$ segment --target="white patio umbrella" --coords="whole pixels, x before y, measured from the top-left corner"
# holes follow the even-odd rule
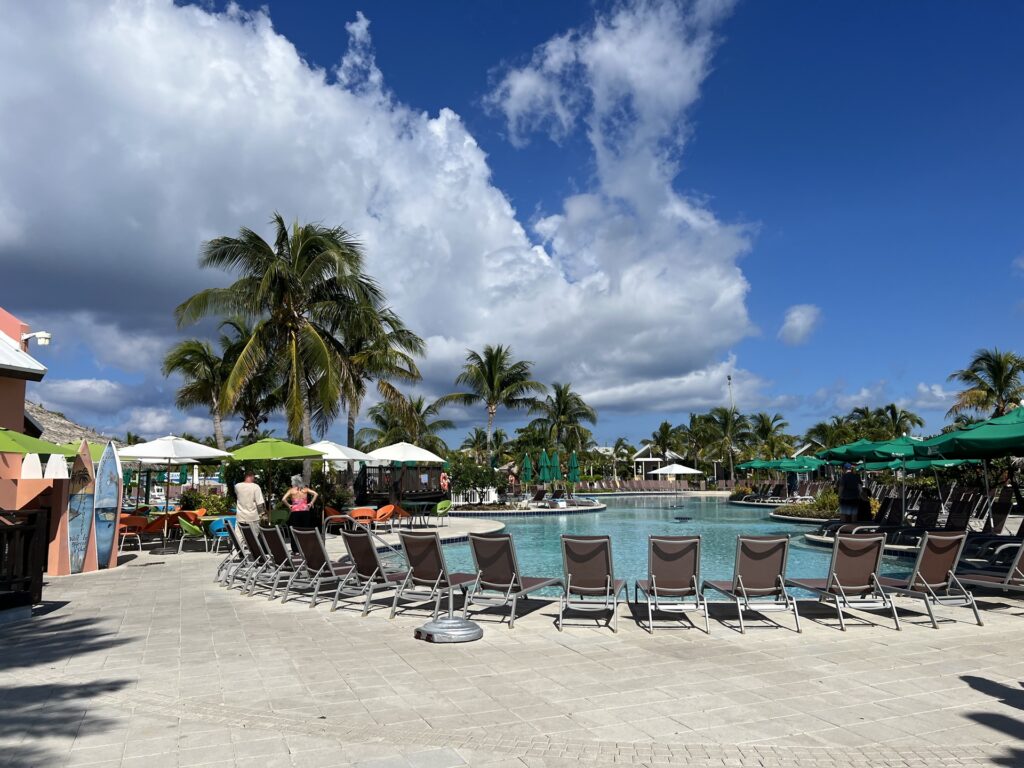
[[[167,471],[166,476],[165,505],[169,504],[170,469],[172,464],[181,464],[188,460],[198,461],[216,459],[230,458],[231,454],[209,446],[172,435],[168,435],[148,442],[127,446],[119,450],[120,457],[125,460],[155,460],[155,462],[165,463]]]
[[[654,474],[673,475],[677,476],[682,475],[703,474],[703,472],[697,469],[691,468],[677,463],[673,463],[652,472],[649,474]]]
[[[444,459],[431,452],[406,442],[399,442],[369,452],[368,458],[373,460],[403,462],[426,463],[444,463]]]
[[[320,451],[323,455],[325,460],[330,461],[348,462],[355,461],[367,461],[372,460],[368,454],[353,448],[335,443],[331,441],[324,440],[304,446],[313,450]]]

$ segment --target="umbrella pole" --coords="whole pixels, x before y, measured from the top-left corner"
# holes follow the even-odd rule
[[[988,466],[987,457],[983,461],[983,470],[985,493],[987,497],[990,494],[989,485]]]
[[[906,478],[905,457],[901,457],[902,472],[901,475],[901,504],[904,516],[906,515]]]

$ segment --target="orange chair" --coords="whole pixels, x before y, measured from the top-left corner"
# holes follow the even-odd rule
[[[195,515],[199,518],[201,518],[209,513],[206,508],[200,508],[194,511]]]
[[[119,552],[123,551],[126,540],[133,539],[137,542],[138,550],[142,552],[142,541],[141,536],[148,523],[147,517],[135,515],[122,515],[119,521],[118,536],[118,542]]]
[[[372,522],[374,527],[386,527],[388,531],[393,531],[394,523],[393,518],[399,508],[394,505],[389,504],[382,507],[376,511]]]
[[[373,523],[376,516],[376,511],[370,508],[364,507],[352,509],[348,514],[351,517],[357,522],[365,525],[369,525]]]

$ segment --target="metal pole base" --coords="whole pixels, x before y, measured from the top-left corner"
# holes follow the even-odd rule
[[[414,638],[433,643],[454,643],[471,642],[481,639],[483,631],[479,625],[471,621],[457,617],[444,616],[430,622],[416,629],[414,633]]]

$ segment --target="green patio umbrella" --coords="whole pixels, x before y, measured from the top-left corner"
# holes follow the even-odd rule
[[[64,456],[74,456],[78,449],[69,452],[66,448],[47,441],[4,428],[0,428],[0,453],[12,453],[24,455],[29,453],[48,454],[56,454]]]
[[[549,459],[545,450],[542,450],[538,461],[538,479],[542,484],[551,481],[551,469]]]
[[[231,457],[237,461],[259,461],[293,459],[322,458],[322,452],[275,438],[266,438],[232,452]]]
[[[863,456],[858,452],[865,446],[872,445],[872,441],[861,439],[851,443],[827,449],[816,454],[817,458],[828,460],[836,460],[846,462],[851,462],[862,460]]]
[[[952,459],[969,458],[984,459],[1011,456],[1024,456],[1024,408],[1018,408],[1003,416],[997,417],[918,443],[915,447],[919,457]]]
[[[523,484],[528,484],[532,482],[533,478],[534,470],[532,462],[528,454],[524,456],[522,466],[520,479]]]
[[[576,452],[573,450],[568,461],[567,481],[574,484],[580,482],[580,476],[578,460]]]
[[[893,470],[902,468],[909,472],[915,472],[933,469],[941,469],[952,468],[970,464],[981,464],[980,460],[973,460],[963,459],[959,460],[927,459],[914,458],[916,459],[883,461],[879,462],[865,462],[860,468],[866,471],[872,471]]]
[[[89,452],[93,462],[98,462],[101,458],[105,447],[105,443],[88,442]],[[63,454],[69,456],[76,456],[80,446],[80,442],[69,442],[59,446],[66,451],[71,452]]]
[[[551,457],[550,468],[550,477],[551,481],[559,481],[563,479],[563,476],[561,471],[559,455],[557,451],[554,451]]]
[[[189,480],[190,472],[188,465],[180,465],[178,468],[178,472],[179,484],[183,485],[187,484]]]
[[[825,465],[825,461],[813,457],[801,456],[793,458],[785,458],[766,462],[767,466],[763,468],[776,469],[783,472],[795,472],[800,473],[813,472]]]

